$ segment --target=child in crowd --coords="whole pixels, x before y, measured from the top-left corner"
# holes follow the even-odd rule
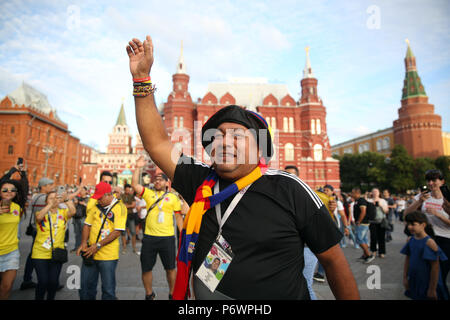
[[[441,250],[433,239],[434,233],[432,227],[428,222],[426,215],[419,211],[416,211],[407,215],[405,219],[408,229],[412,235],[404,247],[402,248],[401,253],[406,255],[404,267],[403,282],[406,290],[405,295],[415,300],[437,299],[442,300],[448,300],[448,292],[445,290],[439,268],[439,259],[447,260],[446,256]]]

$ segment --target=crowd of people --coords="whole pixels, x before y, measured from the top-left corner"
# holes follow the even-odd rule
[[[176,275],[176,249],[183,226],[183,220],[190,207],[175,190],[169,190],[169,178],[163,173],[158,174],[152,183],[140,184],[142,169],[146,164],[143,157],[138,159],[131,182],[122,186],[112,186],[113,176],[109,171],[102,172],[98,186],[55,186],[54,181],[45,177],[39,180],[38,189],[29,191],[28,180],[22,166],[14,166],[0,180],[1,201],[0,216],[0,299],[8,298],[19,267],[19,256],[18,245],[20,232],[18,228],[21,219],[25,219],[27,227],[25,234],[34,238],[26,260],[21,290],[35,288],[35,299],[54,299],[57,291],[62,287],[59,283],[61,267],[65,260],[55,261],[52,253],[56,248],[65,249],[69,241],[68,224],[73,223],[74,248],[69,249],[71,253],[95,257],[91,266],[83,262],[80,299],[95,299],[99,274],[102,280],[102,299],[116,299],[115,289],[115,274],[119,252],[126,253],[130,240],[132,252],[140,256],[143,286],[148,300],[155,300],[156,294],[152,288],[152,272],[158,253],[166,271],[169,290],[172,299]],[[377,257],[381,259],[388,257],[387,244],[392,240],[393,220],[404,221],[406,244],[401,253],[406,255],[404,270],[405,295],[414,299],[438,298],[448,299],[446,280],[449,270],[448,262],[450,235],[449,204],[442,195],[439,188],[444,182],[442,174],[437,169],[427,172],[428,189],[406,196],[391,196],[388,190],[373,189],[369,192],[362,193],[358,187],[348,194],[327,185],[315,191],[327,208],[331,218],[343,235],[338,245],[343,248],[350,245],[363,251],[360,260],[364,263],[370,263]],[[311,299],[316,299],[312,285],[312,281],[325,282],[324,269],[313,252],[306,246],[304,252],[304,274]],[[284,170],[298,177],[298,168],[289,165]],[[136,248],[136,241],[142,241],[141,252]],[[33,270],[37,274],[37,283],[32,281]],[[434,290],[423,286],[430,283]],[[381,221],[376,219],[378,214],[382,216]],[[101,211],[107,218],[102,220]]]
[[[130,183],[123,186],[112,186],[113,176],[108,170],[101,173],[100,183],[95,186],[56,186],[53,180],[45,177],[40,179],[36,189],[28,191],[28,180],[22,165],[13,167],[1,180],[0,243],[0,298],[4,299],[8,298],[19,267],[19,258],[20,220],[25,219],[28,224],[25,234],[32,237],[33,241],[26,260],[21,290],[35,289],[35,300],[54,300],[57,291],[63,287],[58,282],[63,263],[67,262],[67,253],[75,253],[83,257],[80,296],[82,300],[95,299],[99,274],[102,280],[102,299],[116,299],[115,276],[119,252],[119,238],[121,238],[122,254],[126,253],[130,239],[133,252],[141,258],[143,283],[147,293],[146,299],[152,300],[157,296],[152,290],[152,278],[151,271],[156,262],[156,256],[159,255],[167,271],[168,283],[172,293],[175,280],[176,234],[177,239],[183,223],[182,215],[186,214],[188,207],[174,189],[170,190],[167,176],[161,173],[156,176],[153,184],[139,184],[139,173],[146,162],[143,157],[137,160],[137,169]],[[70,237],[74,237],[74,248],[67,250]],[[137,251],[136,240],[142,241],[142,250]],[[73,235],[69,235],[69,223],[73,223]],[[20,179],[11,179],[15,172],[19,173]],[[59,255],[58,249],[63,249],[62,260]],[[37,282],[33,282],[33,270],[36,274]],[[176,232],[173,223],[174,214],[176,218]]]
[[[130,236],[132,251],[140,257],[141,273],[146,300],[155,300],[152,271],[159,255],[166,273],[170,299],[186,299],[193,296],[198,300],[211,299],[277,299],[304,300],[315,299],[312,281],[327,281],[336,299],[360,299],[355,279],[342,249],[352,241],[354,246],[362,250],[361,262],[369,263],[377,257],[389,258],[385,245],[392,240],[392,228],[395,217],[405,221],[405,245],[400,252],[405,255],[403,274],[404,294],[413,299],[448,299],[446,280],[449,271],[450,241],[450,204],[440,190],[446,181],[439,169],[426,172],[427,187],[411,199],[393,199],[387,190],[372,189],[369,194],[363,194],[359,188],[354,188],[350,194],[344,194],[327,184],[320,190],[313,190],[299,178],[299,169],[293,165],[282,170],[269,169],[267,165],[274,153],[270,125],[258,114],[235,105],[226,106],[209,118],[202,128],[201,143],[213,163],[208,165],[182,153],[172,143],[155,104],[154,96],[155,88],[149,76],[154,58],[151,37],[147,36],[145,42],[133,38],[127,47],[134,89],[137,123],[144,147],[153,161],[162,171],[155,176],[153,186],[140,182],[145,161],[142,157],[137,160],[131,181],[122,188],[113,185],[113,175],[107,171],[102,172],[98,184],[89,188],[83,185],[73,188],[55,186],[54,181],[46,177],[40,178],[37,191],[30,196],[28,181],[22,163],[15,166],[0,180],[0,299],[8,299],[19,267],[20,219],[28,221],[25,234],[33,238],[26,261],[21,289],[35,288],[35,298],[53,300],[60,286],[59,279],[61,267],[68,259],[68,224],[73,221],[76,245],[70,250],[82,258],[81,277],[79,296],[81,300],[95,300],[99,276],[102,283],[102,300],[116,300],[116,272],[119,255],[128,249],[127,243]],[[36,270],[37,284],[32,281],[32,272]],[[136,241],[142,241],[141,251],[137,250]]]

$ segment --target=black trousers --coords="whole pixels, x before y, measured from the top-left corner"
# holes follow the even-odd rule
[[[386,254],[386,244],[385,237],[386,229],[382,228],[380,224],[376,224],[372,223],[369,225],[370,235],[370,248],[371,252],[376,252],[378,249],[378,254]]]
[[[35,293],[35,300],[44,300],[46,292],[47,294],[47,300],[54,300],[59,283],[59,277],[62,267],[62,263],[58,263],[50,261],[50,259],[33,259],[37,275],[38,281]]]

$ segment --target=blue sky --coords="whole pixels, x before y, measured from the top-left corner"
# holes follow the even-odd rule
[[[441,117],[444,131],[450,131],[450,19],[450,1],[381,0],[361,1],[167,1],[133,2],[126,1],[0,1],[0,99],[11,92],[24,81],[47,95],[49,101],[75,136],[85,143],[104,151],[108,140],[108,135],[116,121],[123,98],[128,123],[134,136],[137,132],[131,82],[125,46],[132,37],[143,39],[147,33],[152,36],[155,48],[155,62],[152,71],[152,81],[158,86],[157,103],[165,102],[172,88],[172,78],[180,52],[180,42],[184,42],[184,57],[190,79],[189,90],[194,100],[204,96],[209,82],[226,81],[233,77],[265,77],[272,83],[285,83],[294,99],[299,99],[300,83],[305,62],[305,47],[309,45],[312,68],[319,82],[318,91],[327,109],[328,134],[332,145],[363,134],[390,127],[398,115],[404,76],[405,38],[409,39],[417,62],[418,70],[430,102]]]

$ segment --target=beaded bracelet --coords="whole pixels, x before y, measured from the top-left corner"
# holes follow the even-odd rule
[[[147,86],[152,84],[152,82],[150,81],[146,81],[148,82],[133,82],[133,86]]]
[[[135,85],[133,91],[133,96],[136,97],[145,97],[149,95],[154,93],[156,90],[156,86],[151,84],[143,86],[144,85]]]

